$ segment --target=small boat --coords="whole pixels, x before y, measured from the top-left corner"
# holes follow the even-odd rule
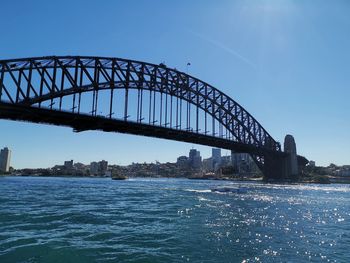
[[[119,176],[112,176],[111,179],[114,180],[124,180],[128,179],[128,177],[121,175],[117,175]]]
[[[114,180],[124,180],[128,179],[128,177],[124,175],[121,175],[117,173],[113,173],[111,176],[111,179]]]
[[[225,193],[237,193],[241,194],[243,193],[247,193],[247,188],[243,187],[219,187],[217,188],[212,188],[211,190],[212,192]]]

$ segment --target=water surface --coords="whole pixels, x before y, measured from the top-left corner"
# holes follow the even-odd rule
[[[350,262],[350,188],[346,185],[295,185],[291,186],[215,181],[201,181],[181,179],[132,179],[124,181],[113,181],[109,179],[78,178],[2,177],[0,181],[0,262],[210,262]],[[216,193],[209,190],[218,186],[238,186],[247,188],[247,193]]]

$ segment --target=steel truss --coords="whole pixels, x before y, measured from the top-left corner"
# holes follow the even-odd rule
[[[31,110],[37,114],[49,110],[53,114],[59,112],[70,114],[70,118],[80,116],[88,116],[92,119],[118,122],[123,121],[141,127],[154,127],[154,131],[164,129],[175,136],[184,133],[193,139],[181,139],[172,137],[176,140],[190,141],[210,145],[207,140],[216,139],[221,142],[226,142],[227,147],[236,150],[232,145],[240,146],[239,149],[250,153],[260,168],[264,167],[264,157],[266,153],[273,154],[281,154],[281,147],[249,112],[227,95],[210,85],[194,77],[174,69],[169,68],[163,64],[159,65],[126,59],[98,57],[68,56],[57,57],[53,56],[5,60],[0,60],[0,102],[7,110],[12,106],[22,110],[26,109],[27,113]],[[101,102],[99,95],[103,92],[109,92],[108,102],[104,98],[103,105],[109,109],[102,117],[99,113]],[[123,100],[122,118],[116,116],[116,99]],[[85,126],[74,126],[77,130],[98,129],[85,123]],[[35,118],[31,119],[27,114],[21,119],[38,122]],[[83,98],[86,93],[91,94],[91,98],[88,102]],[[130,111],[136,112],[134,120],[131,120]],[[131,100],[130,95],[131,91],[137,95]],[[117,91],[123,91],[123,96],[117,96]],[[11,119],[16,119],[15,115],[9,113]],[[89,112],[81,110],[86,107],[90,108]],[[153,136],[150,129],[147,136]],[[18,115],[22,111],[14,111]],[[172,139],[168,135],[160,135]],[[59,125],[54,120],[50,122]]]

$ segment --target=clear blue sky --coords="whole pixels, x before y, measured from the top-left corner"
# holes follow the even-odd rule
[[[211,84],[228,94],[246,108],[269,132],[275,139],[282,142],[286,134],[294,134],[299,153],[321,165],[327,165],[331,162],[338,164],[350,164],[350,1],[334,0],[330,1],[264,0],[239,1],[231,0],[212,1],[206,0],[189,1],[143,0],[113,1],[46,1],[29,1],[3,0],[0,4],[1,23],[0,40],[0,59],[50,55],[90,55],[128,58],[156,63],[165,61],[167,65],[185,71],[187,62],[191,62],[189,73]],[[0,120],[0,147],[7,146],[13,150],[12,164],[15,168],[34,167],[48,167],[69,159],[86,163],[91,161],[104,159],[112,163],[127,164],[133,161],[175,161],[177,156],[187,154],[192,145],[172,141],[112,133],[93,132],[73,133],[72,129],[59,127],[7,121]],[[194,145],[206,157],[210,156],[211,148]]]

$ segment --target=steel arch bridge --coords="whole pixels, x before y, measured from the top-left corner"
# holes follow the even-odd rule
[[[126,59],[102,57],[76,56],[52,56],[5,60],[0,60],[0,118],[68,126],[72,127],[75,131],[98,130],[135,134],[200,144],[249,153],[267,178],[279,178],[283,168],[282,161],[286,156],[281,147],[253,116],[239,104],[227,95],[214,87],[194,77],[162,64],[159,65]]]

